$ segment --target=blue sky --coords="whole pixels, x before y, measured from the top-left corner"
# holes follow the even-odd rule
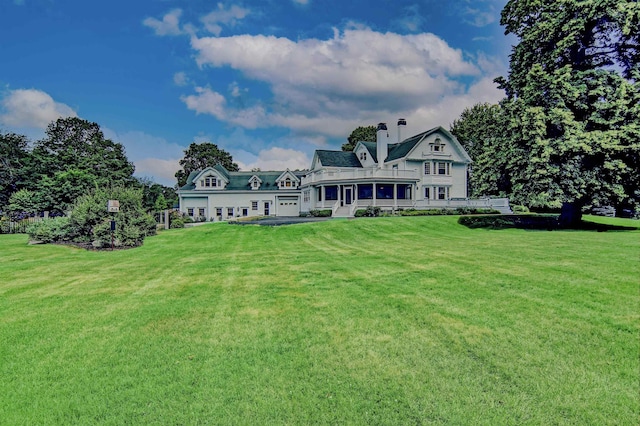
[[[392,130],[398,117],[407,118],[405,137],[439,125],[448,128],[464,109],[479,102],[496,102],[504,95],[491,80],[506,73],[511,42],[499,25],[499,17],[506,0],[250,0],[238,1],[162,0],[109,1],[65,0],[0,0],[0,130],[25,134],[33,140],[41,138],[48,123],[61,116],[76,116],[99,123],[107,137],[124,145],[138,175],[172,187],[182,152],[192,142],[209,141],[228,151],[243,170],[259,167],[263,170],[308,168],[315,149],[339,149],[354,128],[386,121]]]

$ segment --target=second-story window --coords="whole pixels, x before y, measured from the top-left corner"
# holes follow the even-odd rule
[[[427,175],[431,174],[431,163],[429,162],[425,162],[424,167],[424,174]]]

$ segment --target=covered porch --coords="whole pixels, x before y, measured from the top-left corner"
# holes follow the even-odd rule
[[[353,216],[356,210],[370,206],[388,209],[408,208],[415,204],[415,183],[411,182],[370,182],[365,183],[331,184],[320,184],[315,188],[316,194],[315,209],[332,209],[333,216]]]

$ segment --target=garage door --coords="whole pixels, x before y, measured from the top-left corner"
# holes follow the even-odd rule
[[[299,197],[290,197],[277,197],[277,211],[277,216],[299,216],[300,209],[299,208]]]

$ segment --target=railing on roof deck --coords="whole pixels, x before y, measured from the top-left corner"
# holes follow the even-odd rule
[[[345,170],[335,169],[324,169],[313,172],[303,177],[301,183],[303,185],[316,182],[339,180],[350,180],[378,178],[391,179],[419,179],[418,170],[379,169],[368,168],[368,169]]]

